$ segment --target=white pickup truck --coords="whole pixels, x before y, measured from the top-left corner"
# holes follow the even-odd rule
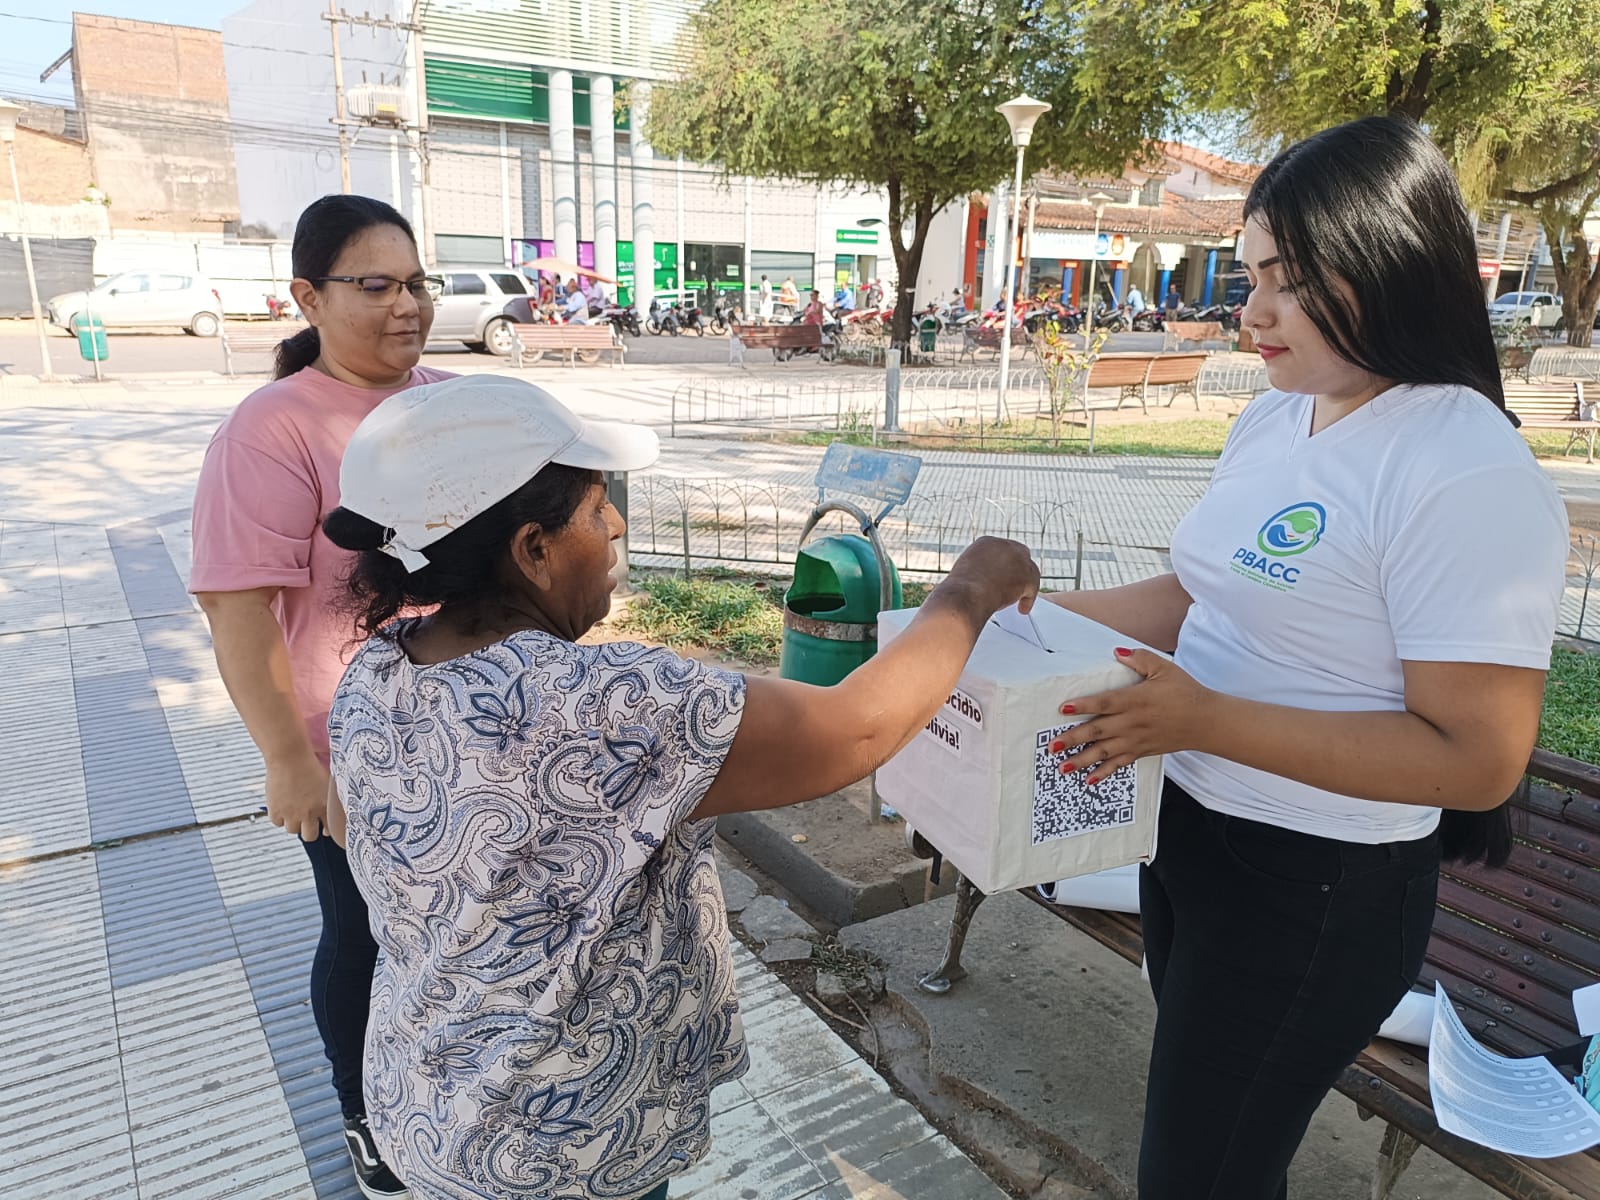
[[[1559,297],[1549,292],[1523,291],[1504,294],[1491,301],[1488,309],[1491,327],[1497,329],[1509,328],[1521,321],[1539,329],[1554,328],[1561,319],[1562,311]]]

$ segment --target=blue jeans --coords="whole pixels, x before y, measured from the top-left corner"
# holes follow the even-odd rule
[[[1158,854],[1140,874],[1144,942],[1157,1009],[1139,1168],[1139,1200],[1280,1200],[1287,1195],[1287,1171],[1316,1109],[1346,1067],[1366,1045],[1420,973],[1433,921],[1440,860],[1437,834],[1409,842],[1369,845],[1328,839],[1213,812],[1169,780],[1163,793]]]
[[[378,949],[370,930],[367,907],[355,884],[344,850],[326,833],[316,841],[303,844],[311,864],[322,917],[321,935],[312,961],[310,988],[311,1009],[332,1071],[333,1083],[344,1117],[365,1114],[362,1074],[365,1038],[375,963]]]

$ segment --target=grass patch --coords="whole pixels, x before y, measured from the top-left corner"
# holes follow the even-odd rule
[[[1600,657],[1559,647],[1554,649],[1548,677],[1538,742],[1541,747],[1589,763],[1600,763]]]
[[[1523,429],[1522,433],[1537,457],[1554,458],[1568,457],[1581,462],[1586,452],[1586,444],[1581,441],[1572,445],[1569,455],[1569,434],[1554,430],[1546,431]]]
[[[782,585],[774,581],[702,576],[686,580],[667,576],[646,576],[635,581],[641,594],[633,599],[622,627],[674,648],[703,647],[752,665],[772,665],[778,661],[782,635]]]
[[[1218,457],[1231,425],[1224,419],[1193,419],[1097,425],[1095,453],[1163,457]],[[1027,422],[1004,425],[986,430],[981,442],[975,431],[969,436],[948,433],[936,436],[911,434],[894,439],[894,447],[915,449],[1080,456],[1088,454],[1087,431],[1082,427],[1064,427],[1062,443],[1056,445],[1049,436],[1048,423]],[[826,445],[838,442],[859,445],[871,445],[871,433],[843,430],[809,432],[795,435],[793,440],[804,445]]]

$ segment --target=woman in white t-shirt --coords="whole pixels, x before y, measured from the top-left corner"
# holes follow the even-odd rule
[[[1478,277],[1472,225],[1447,163],[1411,121],[1373,118],[1330,129],[1280,154],[1257,179],[1246,202],[1242,257],[1254,290],[1244,312],[1273,386],[1238,417],[1205,496],[1172,535],[1173,573],[1117,589],[1050,598],[1176,656],[1118,651],[1145,679],[1122,691],[1068,700],[1064,710],[1099,714],[1076,731],[1086,746],[1061,763],[1096,780],[1141,755],[1168,754],[1158,858],[1140,873],[1145,946],[1158,1007],[1139,1172],[1140,1200],[1269,1200],[1287,1195],[1286,1172],[1317,1105],[1418,977],[1431,931],[1440,858],[1505,860],[1511,832],[1505,807],[1535,742],[1568,545],[1564,506],[1508,417]]]

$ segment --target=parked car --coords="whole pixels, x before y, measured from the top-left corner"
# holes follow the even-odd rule
[[[1558,297],[1548,292],[1525,291],[1508,293],[1497,297],[1489,304],[1489,315],[1491,326],[1497,329],[1503,329],[1524,320],[1532,327],[1543,329],[1554,328],[1561,319],[1561,306]]]
[[[535,290],[521,274],[506,268],[478,267],[441,267],[432,272],[445,280],[444,292],[436,303],[430,341],[461,341],[474,351],[505,355],[512,351],[511,323],[504,314],[505,305],[515,297],[536,296]]]
[[[111,277],[91,290],[62,293],[50,298],[47,305],[50,322],[72,334],[74,318],[90,312],[110,329],[176,326],[195,336],[214,337],[221,331],[223,309],[219,295],[208,279],[195,275],[169,271],[128,271]]]

